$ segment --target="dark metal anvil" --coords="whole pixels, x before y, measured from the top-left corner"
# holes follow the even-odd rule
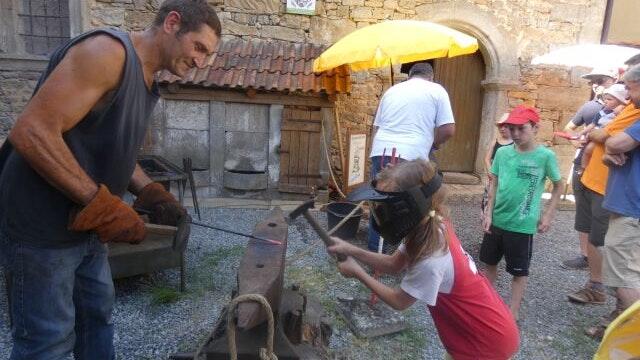
[[[275,319],[274,352],[280,360],[321,359],[331,335],[331,328],[325,318],[322,307],[319,302],[307,296],[295,285],[284,290],[283,286],[288,230],[284,215],[280,208],[274,208],[267,217],[254,228],[253,236],[281,241],[282,245],[277,245],[253,239],[249,241],[237,274],[237,289],[231,297],[247,294],[259,294],[266,298],[270,305]],[[239,305],[236,312],[236,342],[238,359],[259,359],[259,349],[265,347],[267,334],[266,314],[264,309],[256,303],[247,302]],[[230,355],[228,351],[226,327],[227,323],[227,308],[224,308],[213,331],[203,345],[200,359],[228,359]],[[193,359],[194,354],[174,354],[171,359]]]

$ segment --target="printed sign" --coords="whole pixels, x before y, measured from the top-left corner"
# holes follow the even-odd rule
[[[316,0],[287,0],[286,8],[286,12],[295,14],[314,15],[315,11]]]
[[[349,138],[348,159],[346,179],[347,179],[346,187],[348,188],[363,183],[365,179],[366,147],[367,147],[367,135],[363,133],[350,133]]]

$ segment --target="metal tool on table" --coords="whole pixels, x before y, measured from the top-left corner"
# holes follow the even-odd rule
[[[293,221],[302,214],[325,244],[328,247],[334,244],[334,242],[328,233],[309,212],[310,209],[314,208],[315,204],[314,200],[309,200],[300,205],[289,214],[289,219]],[[343,254],[337,254],[336,257],[339,262],[346,260],[346,256]]]
[[[190,157],[186,157],[188,158],[183,158],[183,166],[184,170],[187,174],[190,186],[190,190],[192,195],[193,205],[199,220],[201,220],[201,216],[197,196],[193,174],[192,161]]]

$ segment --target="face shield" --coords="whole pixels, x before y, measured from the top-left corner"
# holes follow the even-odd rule
[[[393,245],[398,244],[413,229],[417,226],[424,217],[428,215],[432,207],[432,195],[442,186],[442,175],[438,172],[430,181],[423,185],[413,187],[405,191],[397,192],[385,192],[376,189],[376,183],[375,179],[369,186],[364,186],[357,189],[350,193],[347,198],[348,201],[356,202],[367,200],[372,202],[371,212],[374,219],[373,226],[376,231],[389,243]]]

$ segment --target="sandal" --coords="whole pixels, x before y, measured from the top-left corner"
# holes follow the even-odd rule
[[[586,287],[572,294],[568,295],[568,299],[573,302],[585,304],[592,304],[601,305],[605,304],[606,298],[606,294],[603,292],[594,289],[590,287]]]

